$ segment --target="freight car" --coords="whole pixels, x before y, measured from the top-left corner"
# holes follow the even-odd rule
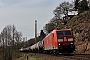
[[[43,48],[44,46],[43,41],[44,40],[40,41],[35,44],[31,46],[30,45],[30,50],[28,51],[33,52],[43,52]]]

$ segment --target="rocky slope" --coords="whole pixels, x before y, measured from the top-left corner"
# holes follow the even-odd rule
[[[86,53],[90,54],[90,11],[86,11],[78,15],[73,17],[73,18],[69,20],[67,26],[70,28],[72,28],[74,33],[75,39],[76,51],[74,52],[79,53]]]

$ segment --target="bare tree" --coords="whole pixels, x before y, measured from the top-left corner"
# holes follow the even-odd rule
[[[21,32],[17,32],[16,30],[15,37],[15,43],[16,41],[15,46],[18,48],[20,48],[20,42],[22,38],[22,33]]]
[[[44,26],[44,30],[46,33],[47,34],[51,32],[52,30],[56,29],[60,29],[58,25],[62,22],[63,22],[62,18],[63,20],[62,15],[65,15],[66,17],[66,19],[64,20],[68,20],[68,16],[67,18],[68,14],[68,11],[72,11],[69,9],[73,8],[73,4],[72,4],[68,2],[65,1],[62,3],[57,7],[56,8],[56,9],[52,12],[56,15],[50,20],[51,21]],[[63,21],[65,22],[67,21]]]
[[[5,26],[5,27],[1,33],[0,38],[3,43],[3,60],[12,60],[12,53],[15,49],[15,45],[18,44],[19,44],[20,40],[21,42],[22,33],[17,31],[15,26],[13,25],[14,26],[10,25],[9,25]],[[17,46],[16,45],[16,47],[17,47]],[[18,48],[19,48],[19,47],[18,46]]]
[[[67,16],[68,14],[69,9],[73,8],[73,4],[72,4],[68,2],[65,1],[62,3],[57,7],[56,8],[54,11],[54,13],[56,16],[56,17],[60,19],[62,16],[63,15]]]
[[[47,23],[44,27],[44,30],[46,34],[50,33],[51,31],[55,29],[55,25],[51,23]]]

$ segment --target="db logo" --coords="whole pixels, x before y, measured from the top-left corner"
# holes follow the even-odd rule
[[[67,41],[66,37],[64,37],[64,41]]]

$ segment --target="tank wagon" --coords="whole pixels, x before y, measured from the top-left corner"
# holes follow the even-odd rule
[[[44,47],[43,41],[44,40],[40,41],[35,44],[31,46],[30,47],[30,52],[42,52],[43,50],[43,45]]]
[[[23,48],[22,46],[22,48],[18,50],[21,52],[29,52],[29,51],[31,47]]]

